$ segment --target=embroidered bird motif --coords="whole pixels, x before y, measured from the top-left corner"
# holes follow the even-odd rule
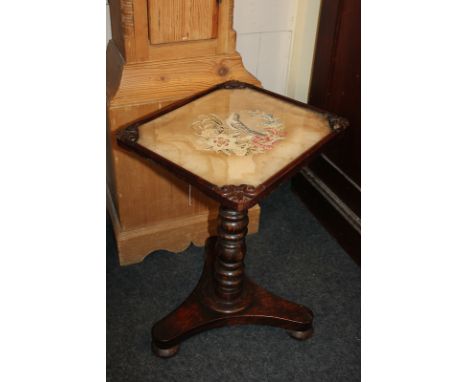
[[[230,115],[226,121],[227,125],[232,128],[236,130],[240,131],[244,133],[249,134],[260,136],[266,136],[267,134],[254,130],[250,128],[240,121],[240,117],[239,114],[234,112]]]

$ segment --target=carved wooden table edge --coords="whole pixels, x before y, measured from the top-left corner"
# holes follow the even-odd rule
[[[246,253],[245,237],[248,229],[248,210],[275,188],[281,182],[293,175],[314,156],[318,154],[323,146],[348,126],[347,120],[311,106],[240,81],[228,81],[162,109],[137,122],[121,128],[116,132],[119,144],[138,153],[150,162],[164,165],[186,181],[220,202],[217,236],[207,240],[205,248],[205,265],[198,284],[190,295],[180,306],[152,326],[152,350],[158,357],[167,358],[173,356],[178,352],[181,342],[195,334],[209,329],[232,325],[251,324],[269,325],[286,329],[293,338],[303,340],[312,337],[314,315],[309,308],[286,300],[271,293],[256,284],[244,274],[244,260]],[[139,134],[138,129],[140,125],[171,111],[220,88],[232,89],[251,88],[293,104],[322,113],[327,117],[332,132],[282,169],[257,187],[248,184],[216,186],[174,163],[137,143]]]

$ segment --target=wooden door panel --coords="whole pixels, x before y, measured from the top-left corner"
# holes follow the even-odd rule
[[[350,120],[350,127],[318,157],[293,180],[293,187],[319,220],[353,258],[360,264],[360,162],[361,116],[360,65],[360,0],[324,0],[322,2],[309,97],[310,104],[335,113]]]
[[[218,4],[217,0],[148,0],[149,28],[149,37],[151,44],[159,44],[184,41],[203,40],[216,38],[217,32],[218,8]]]

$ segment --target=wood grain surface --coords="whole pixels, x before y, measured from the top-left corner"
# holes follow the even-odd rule
[[[150,40],[152,44],[209,39],[215,38],[217,33],[218,5],[217,0],[149,0],[148,5],[150,25],[149,31]]]

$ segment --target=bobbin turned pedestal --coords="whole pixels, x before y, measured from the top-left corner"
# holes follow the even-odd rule
[[[187,299],[176,309],[152,326],[152,349],[159,357],[170,357],[176,354],[182,341],[195,334],[208,329],[231,325],[250,324],[270,325],[286,329],[292,337],[301,340],[309,338],[313,332],[313,314],[308,308],[276,296],[256,284],[245,275],[244,259],[246,255],[245,237],[248,230],[248,209],[254,205],[280,182],[293,174],[348,124],[345,120],[334,115],[313,109],[306,105],[244,83],[227,82],[163,110],[119,131],[117,138],[121,145],[152,161],[163,165],[216,200],[220,202],[217,236],[207,240],[205,251],[205,264],[199,283]],[[250,183],[243,185],[243,179]]]

